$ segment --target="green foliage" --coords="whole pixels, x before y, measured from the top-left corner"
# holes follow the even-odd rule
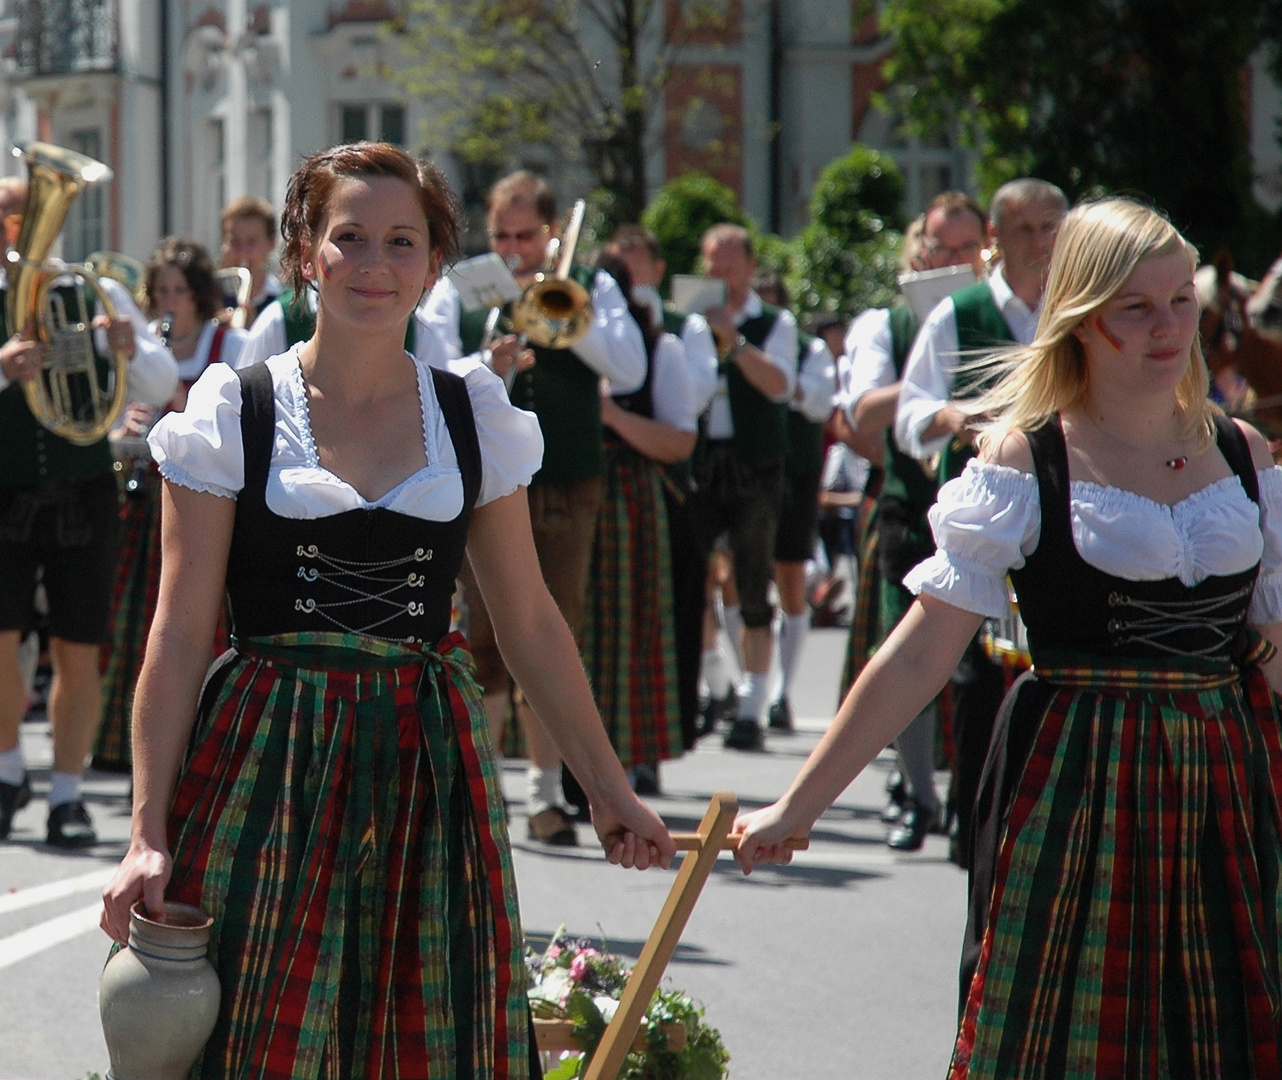
[[[598,1045],[631,972],[620,958],[597,950],[586,941],[564,942],[558,934],[543,954],[527,951],[527,966],[534,982],[528,993],[534,1016],[573,1019],[575,1039],[585,1048],[585,1055],[566,1058],[545,1074],[546,1080],[573,1080],[578,1077]],[[655,993],[642,1024],[647,1048],[627,1054],[619,1080],[726,1080],[729,1055],[717,1031],[704,1023],[704,1009],[684,992],[662,988]]]
[[[1127,192],[1150,199],[1206,250],[1243,238],[1256,216],[1241,75],[1259,45],[1282,40],[1282,0],[886,0],[882,24],[895,43],[886,71],[912,129],[922,133],[957,125],[965,142],[978,150],[980,187],[985,196],[1014,175],[1035,175],[1060,185],[1074,202],[1092,191]],[[1277,249],[1276,227],[1267,246]]]
[[[824,168],[811,194],[810,209],[811,222],[854,243],[870,239],[882,230],[882,225],[874,220],[901,227],[905,224],[902,213],[905,184],[901,171],[890,155],[856,143],[846,156],[832,162]]]
[[[641,223],[654,234],[666,261],[668,274],[697,272],[701,237],[708,228],[722,222],[738,223],[754,231],[756,223],[739,207],[737,196],[730,187],[705,174],[689,173],[671,180],[658,191],[641,217]]]
[[[661,101],[672,44],[642,50],[641,41],[661,17],[661,0],[536,0],[408,0],[403,14],[388,25],[389,34],[400,46],[409,64],[386,68],[379,73],[398,82],[411,95],[428,99],[432,107],[424,137],[428,145],[448,148],[466,161],[503,167],[539,156],[583,163],[619,205],[619,220],[635,220],[646,199],[644,139]]]
[[[801,317],[818,312],[834,312],[848,319],[869,308],[890,306],[898,295],[898,260],[902,245],[902,234],[894,229],[884,228],[867,239],[851,244],[841,242],[835,234],[812,223],[797,237],[795,269],[787,280],[796,313]]]

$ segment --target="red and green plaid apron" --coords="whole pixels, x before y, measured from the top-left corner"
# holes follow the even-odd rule
[[[1104,668],[1052,663],[1036,670],[1054,689],[1042,714],[1011,718],[1038,726],[999,846],[988,921],[949,1073],[951,1080],[986,1078],[1261,1078],[1282,1076],[1280,1053],[1282,878],[1282,753],[1276,702],[1256,664],[1273,653],[1272,646],[1258,641],[1242,672],[1228,665],[1181,659],[1182,671],[1152,662]]]
[[[502,798],[483,707],[463,637],[451,633],[435,651],[344,634],[300,633],[242,642],[207,681],[196,735],[176,792],[169,828],[175,866],[169,896],[201,906],[215,918],[211,956],[223,984],[220,1019],[199,1066],[202,1077],[465,1080],[527,1077],[529,1048],[521,937]]]

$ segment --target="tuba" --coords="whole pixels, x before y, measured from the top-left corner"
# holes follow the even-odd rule
[[[594,316],[589,295],[583,287],[569,276],[586,209],[585,201],[581,199],[574,204],[565,234],[565,242],[553,238],[548,247],[545,271],[538,273],[533,281],[513,304],[510,318],[514,329],[525,336],[532,345],[548,348],[567,348],[582,338],[590,328]]]
[[[46,348],[42,371],[34,380],[22,384],[31,413],[42,426],[75,445],[89,445],[102,439],[116,422],[125,404],[129,356],[118,351],[104,385],[93,344],[92,310],[84,295],[87,288],[111,318],[117,318],[116,308],[95,276],[83,270],[45,262],[75,197],[86,185],[112,177],[111,168],[82,154],[43,142],[14,145],[14,154],[23,158],[28,168],[28,184],[17,245],[6,253],[8,280],[6,315],[12,333],[32,323]],[[53,290],[55,283],[74,281],[73,302]]]

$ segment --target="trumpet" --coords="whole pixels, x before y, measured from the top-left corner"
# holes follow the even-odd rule
[[[581,199],[574,204],[565,233],[565,241],[555,238],[548,245],[544,270],[535,275],[535,279],[512,305],[511,322],[517,333],[524,334],[530,343],[545,348],[567,348],[582,338],[589,330],[593,319],[593,311],[589,294],[580,284],[569,276],[586,210],[586,202]]]
[[[86,185],[111,178],[112,170],[104,164],[79,153],[46,143],[15,144],[14,153],[26,161],[29,177],[17,244],[5,254],[9,280],[5,317],[14,332],[34,322],[38,339],[46,344],[46,357],[38,378],[22,384],[29,409],[39,424],[75,445],[90,445],[102,439],[114,426],[125,405],[129,356],[125,352],[113,352],[113,362],[104,386],[93,344],[92,311],[84,293],[87,288],[111,319],[118,318],[116,307],[98,280],[88,269],[46,264],[47,256],[64,222],[71,203]],[[70,303],[52,287],[69,279],[74,283]]]

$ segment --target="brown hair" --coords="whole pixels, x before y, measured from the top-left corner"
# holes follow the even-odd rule
[[[164,313],[156,306],[153,297],[159,270],[166,266],[174,267],[182,273],[188,287],[191,291],[199,318],[207,320],[216,316],[223,305],[221,290],[216,277],[212,260],[207,250],[197,241],[183,237],[172,236],[163,238],[146,264],[144,284],[149,314],[155,319]]]
[[[621,225],[611,234],[604,248],[608,253],[616,254],[639,249],[646,251],[655,261],[659,261],[662,257],[657,239],[651,231],[640,224],[631,223]]]
[[[309,246],[319,231],[333,190],[339,178],[388,176],[400,179],[416,191],[429,226],[429,243],[447,264],[459,256],[459,210],[454,196],[440,171],[430,164],[416,159],[398,147],[383,143],[362,142],[338,146],[305,160],[289,181],[285,204],[281,217],[281,230],[284,243],[280,267],[294,291],[296,303],[303,294],[306,282],[302,274],[302,265]]]
[[[938,194],[933,198],[924,211],[923,220],[936,210],[940,210],[946,218],[965,213],[972,214],[980,224],[981,232],[987,228],[987,217],[974,198],[963,192],[955,190],[948,190]]]
[[[268,239],[274,244],[277,236],[276,218],[271,204],[266,200],[258,196],[246,195],[235,199],[226,205],[220,215],[221,228],[225,234],[232,221],[244,219],[257,219],[264,223]]]
[[[519,170],[499,180],[491,189],[486,202],[487,212],[491,213],[499,206],[530,206],[543,223],[550,226],[556,218],[556,199],[550,185],[542,178],[527,170]]]

